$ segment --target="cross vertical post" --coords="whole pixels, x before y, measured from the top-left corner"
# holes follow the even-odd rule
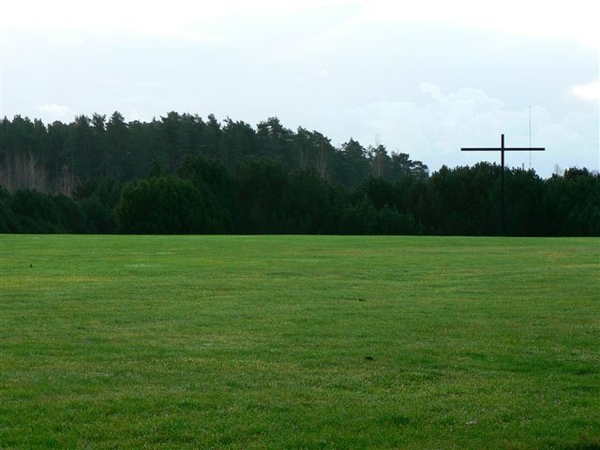
[[[500,150],[501,154],[501,182],[500,205],[500,216],[499,231],[500,235],[504,235],[505,213],[505,172],[505,164],[504,153],[505,147],[504,142],[504,134],[501,134],[501,146]]]
[[[504,134],[501,134],[501,144],[500,148],[461,148],[461,151],[500,151],[501,161],[500,188],[500,200],[499,223],[499,234],[504,236],[505,230],[505,207],[506,209],[505,200],[505,151],[543,151],[546,149],[542,147],[519,147],[505,148],[505,139]]]

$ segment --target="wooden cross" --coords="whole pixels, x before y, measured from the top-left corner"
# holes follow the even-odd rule
[[[543,151],[546,149],[542,147],[512,147],[506,148],[504,144],[504,134],[501,134],[501,144],[500,148],[461,148],[461,151],[500,151],[501,155],[501,182],[500,205],[500,217],[499,230],[501,235],[504,235],[505,225],[505,191],[504,174],[505,170],[504,161],[504,151]]]

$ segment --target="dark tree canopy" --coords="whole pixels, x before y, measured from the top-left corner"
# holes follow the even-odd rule
[[[126,185],[122,193],[120,202],[117,209],[117,217],[120,232],[131,234],[196,234],[205,232],[204,202],[200,192],[191,181],[168,175],[131,182]]]
[[[150,122],[127,122],[119,111],[110,115],[77,116],[72,123],[55,122],[50,124],[20,116],[0,120],[0,232],[55,233],[287,233],[497,235],[501,167],[483,162],[470,167],[442,168],[431,175],[424,163],[411,159],[408,153],[390,152],[381,144],[366,147],[352,138],[337,149],[325,135],[300,127],[296,131],[288,129],[274,116],[254,126],[228,118],[221,123],[211,114],[205,119],[195,115],[172,112]],[[571,168],[544,181],[532,171],[505,169],[506,191],[506,234],[520,236],[600,236],[600,176],[583,168]]]

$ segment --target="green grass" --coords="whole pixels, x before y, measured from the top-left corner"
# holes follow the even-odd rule
[[[600,449],[600,239],[570,239],[274,236],[127,237],[121,236],[4,236],[0,236],[0,448],[179,449],[214,448],[245,449],[283,448],[530,449]]]

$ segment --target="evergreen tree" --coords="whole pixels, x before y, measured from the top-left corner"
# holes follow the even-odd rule
[[[133,172],[133,164],[128,126],[125,122],[124,117],[121,113],[115,111],[111,116],[106,126],[107,148],[107,167],[106,169],[107,177],[119,180],[126,180],[130,179]]]
[[[238,212],[237,216],[240,220],[236,227],[243,233],[255,234],[268,233],[285,233],[287,220],[286,213],[288,200],[285,194],[288,190],[288,171],[282,162],[267,158],[249,157],[237,167],[235,174],[237,185]]]
[[[195,234],[205,232],[204,202],[200,192],[191,181],[169,175],[130,182],[124,187],[117,211],[118,226],[120,232],[128,234]]]

